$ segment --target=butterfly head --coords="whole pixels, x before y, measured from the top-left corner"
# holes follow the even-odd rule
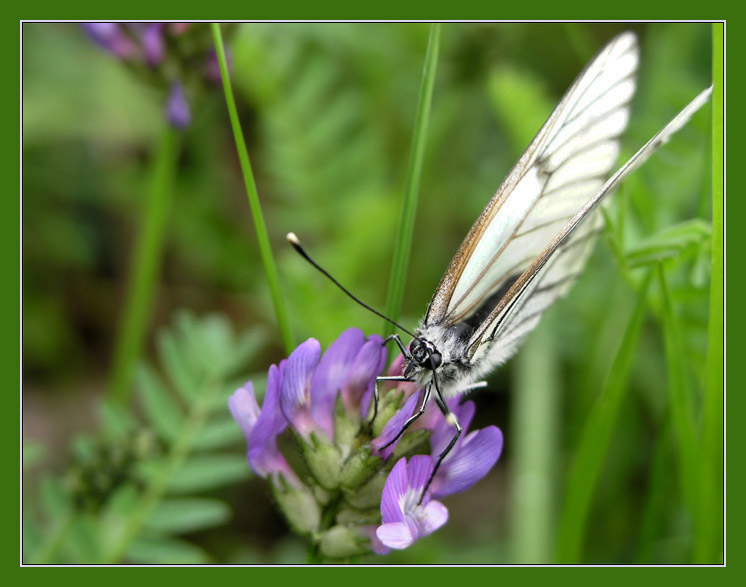
[[[442,364],[442,355],[434,345],[425,339],[415,339],[410,346],[410,350],[413,361],[418,366],[427,370],[434,371]]]

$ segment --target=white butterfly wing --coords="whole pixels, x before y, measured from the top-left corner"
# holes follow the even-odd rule
[[[628,31],[618,36],[605,46],[578,77],[488,204],[460,247],[434,295],[425,318],[425,325],[436,324],[453,325],[490,312],[502,292],[528,267],[580,207],[599,189],[610,172],[618,155],[618,138],[627,124],[629,103],[634,93],[638,54],[636,36]],[[566,261],[577,262],[574,255]]]
[[[691,116],[708,100],[712,91],[711,87],[702,92],[622,166],[569,221],[501,298],[492,312],[480,325],[470,339],[467,354],[474,364],[483,362],[485,369],[500,363],[510,356],[520,341],[537,323],[543,312],[562,295],[580,270],[590,249],[589,243],[601,224],[601,216],[592,212],[606,195],[614,190],[625,177],[647,160],[658,147],[663,144],[688,121]]]

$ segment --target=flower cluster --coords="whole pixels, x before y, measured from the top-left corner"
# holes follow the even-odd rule
[[[356,328],[346,330],[322,355],[319,342],[311,338],[298,346],[286,360],[270,367],[263,403],[260,409],[250,382],[237,390],[229,399],[229,408],[247,439],[249,467],[269,481],[278,504],[294,530],[308,538],[321,559],[341,560],[369,552],[385,554],[391,549],[404,549],[446,523],[449,512],[438,499],[467,489],[485,475],[498,460],[502,447],[502,433],[494,425],[468,434],[467,430],[474,414],[474,403],[454,400],[448,403],[465,431],[441,465],[424,497],[423,492],[438,457],[456,433],[433,404],[407,432],[393,442],[406,420],[416,412],[423,395],[412,383],[382,386],[377,416],[371,423],[374,383],[387,361],[381,338],[375,335],[367,338]],[[401,374],[403,359],[400,355],[390,368],[389,374]]]
[[[179,129],[185,129],[190,125],[192,116],[187,96],[197,91],[204,81],[220,83],[220,71],[208,28],[205,24],[179,23],[126,23],[98,22],[83,24],[85,31],[94,42],[142,76],[166,91],[165,115],[171,125]]]

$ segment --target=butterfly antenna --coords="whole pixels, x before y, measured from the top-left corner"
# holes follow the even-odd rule
[[[291,232],[286,235],[286,239],[301,256],[336,285],[340,289],[348,296],[360,305],[375,314],[384,319],[415,339],[420,340],[417,336],[396,322],[370,306],[358,298],[342,285],[333,276],[310,257],[301,245],[300,241],[295,233]]]

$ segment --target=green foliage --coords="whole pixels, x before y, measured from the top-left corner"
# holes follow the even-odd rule
[[[245,480],[249,472],[244,454],[223,451],[242,443],[242,435],[227,411],[227,398],[234,389],[231,378],[265,343],[266,337],[259,329],[236,337],[225,318],[214,314],[199,319],[188,313],[180,313],[173,328],[160,333],[160,369],[144,364],[138,369],[137,386],[141,417],[114,402],[103,403],[102,429],[97,438],[80,435],[74,439],[74,459],[61,476],[45,475],[40,486],[39,511],[24,512],[24,524],[29,533],[23,556],[27,562],[83,563],[104,562],[181,563],[202,563],[214,560],[203,548],[180,537],[225,524],[231,517],[231,507],[220,498],[199,496]],[[206,445],[200,442],[205,438],[211,439]]]

